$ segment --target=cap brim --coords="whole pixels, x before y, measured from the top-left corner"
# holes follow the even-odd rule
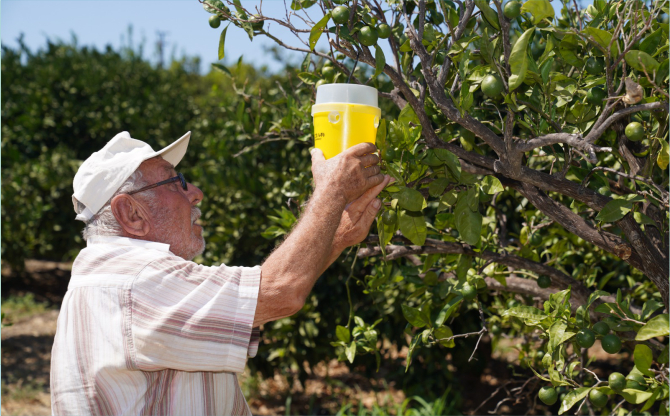
[[[156,155],[160,155],[162,158],[170,163],[175,167],[182,159],[186,152],[190,139],[191,132],[189,131],[180,138],[168,146],[157,152],[156,151]]]

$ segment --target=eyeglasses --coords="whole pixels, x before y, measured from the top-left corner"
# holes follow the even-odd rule
[[[142,188],[134,191],[128,192],[127,195],[131,195],[163,185],[180,181],[182,187],[184,191],[188,191],[187,183],[182,173],[177,173],[177,176],[159,182]]]

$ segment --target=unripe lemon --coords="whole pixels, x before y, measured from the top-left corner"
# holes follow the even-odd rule
[[[643,126],[638,122],[631,122],[626,126],[625,130],[625,134],[629,140],[634,141],[639,141],[643,139],[645,134]]]
[[[610,354],[615,354],[619,352],[622,346],[621,341],[617,335],[613,334],[609,334],[602,338],[601,343],[603,350]]]
[[[210,27],[214,28],[218,28],[219,27],[221,22],[219,17],[215,15],[211,15],[208,20]]]
[[[503,10],[503,15],[509,19],[513,19],[517,18],[520,14],[521,10],[521,3],[518,1],[509,1],[505,6]]]
[[[333,9],[332,13],[332,17],[333,21],[337,24],[345,24],[348,22],[350,13],[348,7],[344,6],[338,6]]]
[[[487,96],[491,98],[499,98],[503,91],[503,84],[501,80],[497,76],[493,75],[487,75],[482,81],[481,86],[482,92]]]
[[[542,402],[548,405],[553,405],[557,401],[558,397],[556,390],[552,387],[548,386],[544,386],[539,390],[538,396]]]

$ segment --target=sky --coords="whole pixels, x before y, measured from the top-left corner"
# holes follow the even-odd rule
[[[176,57],[189,56],[200,56],[202,60],[202,69],[207,72],[211,62],[218,62],[218,43],[221,32],[225,26],[225,22],[217,29],[212,29],[208,23],[209,15],[197,0],[68,0],[1,0],[0,5],[0,37],[2,44],[14,48],[18,46],[17,38],[23,33],[25,42],[32,51],[45,46],[47,39],[70,41],[74,32],[79,45],[94,46],[101,50],[109,44],[116,50],[129,44],[128,28],[132,26],[132,41],[134,46],[144,43],[144,56],[152,61],[157,62],[156,44],[159,38],[159,32],[163,33],[165,41],[165,56],[166,62],[174,52]],[[244,30],[232,26],[227,30],[224,64],[236,63],[241,55],[245,62],[259,66],[266,65],[273,73],[283,67],[266,49],[275,43],[264,37],[255,37],[252,43]],[[266,0],[262,2],[263,15],[284,16],[284,0]],[[281,39],[296,45],[293,35],[273,23],[270,31]],[[304,55],[298,52],[282,51],[292,62],[300,62]],[[261,1],[241,0],[247,10],[253,10],[260,5]],[[317,47],[325,45],[322,39]]]
[[[47,39],[70,41],[75,34],[79,45],[95,46],[101,51],[108,43],[116,50],[131,43],[128,28],[132,27],[132,46],[144,45],[144,57],[154,62],[158,61],[156,46],[161,32],[165,42],[165,60],[169,61],[170,57],[198,56],[202,59],[201,72],[208,72],[211,63],[218,62],[218,45],[220,33],[225,26],[225,22],[217,29],[210,28],[207,21],[210,15],[197,0],[2,0],[0,4],[0,38],[3,45],[16,48],[18,37],[23,34],[25,43],[32,50],[45,47]],[[273,46],[274,42],[262,36],[255,37],[252,43],[244,31],[231,25],[226,36],[224,65],[234,64],[242,56],[244,61],[260,67],[265,65],[273,72],[280,71],[283,67],[266,48]],[[285,16],[285,0],[241,0],[244,7],[251,11],[262,5],[262,14],[270,16]],[[294,46],[299,45],[291,33],[272,22],[269,31],[282,40]],[[300,63],[305,54],[282,49],[281,53],[291,62]],[[323,35],[316,48],[326,48],[325,36]],[[387,43],[383,41],[382,48],[388,57],[391,53]],[[581,0],[580,7],[586,7],[593,0]],[[557,10],[558,0],[552,2]]]

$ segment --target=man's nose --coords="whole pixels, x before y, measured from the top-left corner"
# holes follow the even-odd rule
[[[192,205],[196,205],[201,202],[204,197],[204,195],[202,191],[196,186],[191,183],[188,183],[188,189],[187,193],[189,200],[190,201]]]

